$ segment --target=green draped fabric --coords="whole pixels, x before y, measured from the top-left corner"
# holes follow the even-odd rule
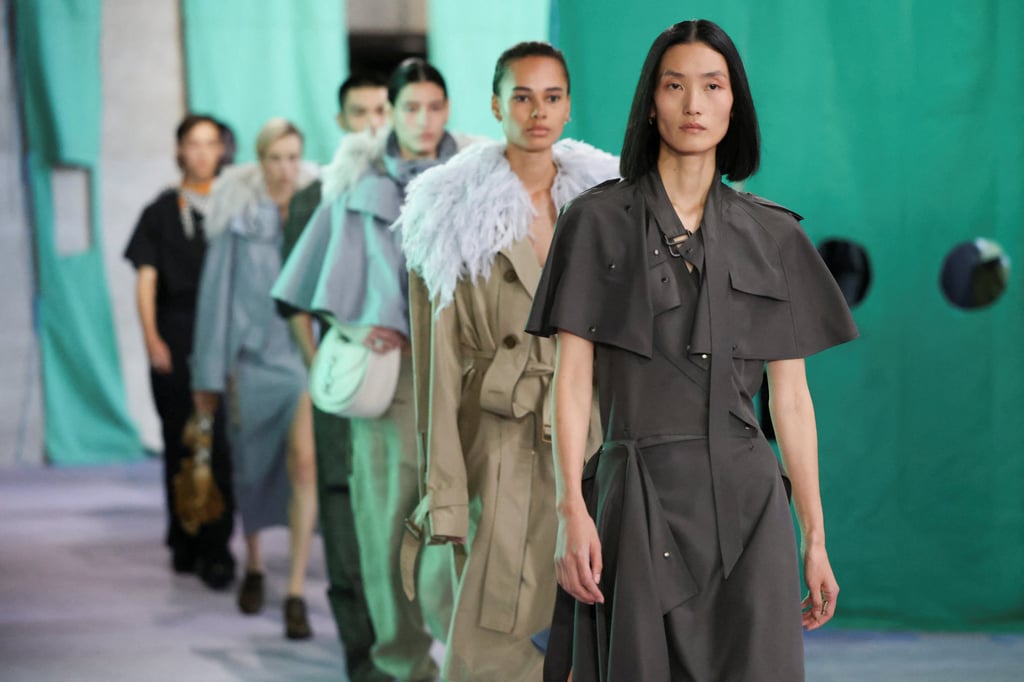
[[[449,128],[460,132],[487,136],[497,139],[501,138],[501,130],[491,111],[492,82],[495,62],[504,50],[521,41],[530,40],[548,41],[550,37],[551,15],[551,0],[518,0],[514,3],[503,0],[479,0],[472,2],[461,0],[432,0],[428,5],[428,45],[429,59],[442,73],[448,86],[451,108]]]
[[[641,63],[656,34],[674,22],[695,17],[714,19],[734,38],[746,63],[763,132],[763,165],[745,187],[801,212],[812,240],[843,237],[865,246],[875,274],[865,301],[853,310],[863,338],[807,361],[818,420],[822,487],[831,560],[842,588],[838,623],[854,626],[939,629],[1018,629],[1024,627],[1024,441],[1017,410],[1024,404],[1024,293],[1018,269],[1024,265],[1024,40],[1024,4],[1012,0],[848,3],[790,0],[769,2],[649,0],[639,11],[612,0],[559,0],[559,43],[567,53],[574,80],[574,135],[618,151]],[[948,305],[939,290],[939,274],[946,253],[957,243],[980,236],[992,238],[1005,248],[1015,267],[1005,296],[989,308],[966,312]]]
[[[338,112],[337,90],[349,67],[344,0],[182,0],[187,97],[190,110],[214,115],[232,126],[238,141],[238,161],[254,160],[256,135],[266,120],[280,115],[295,123],[305,136],[305,158],[323,163],[331,159],[340,135],[334,118]]]
[[[142,457],[142,448],[127,409],[101,247],[103,243],[97,172],[101,134],[101,93],[100,64],[101,0],[19,0],[14,4],[17,67],[27,142],[26,150],[38,270],[38,320],[43,374],[46,451],[51,462],[58,464],[89,464]],[[88,172],[91,226],[87,247],[67,255],[58,252],[51,174],[55,168],[70,166]]]

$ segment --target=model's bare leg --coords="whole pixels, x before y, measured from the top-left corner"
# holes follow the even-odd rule
[[[245,535],[246,554],[246,572],[261,573],[263,569],[260,553],[259,542],[259,533],[251,533]]]
[[[296,409],[289,434],[288,469],[292,491],[289,511],[291,564],[287,595],[303,597],[310,549],[317,516],[316,470],[311,401],[307,393],[303,393]]]

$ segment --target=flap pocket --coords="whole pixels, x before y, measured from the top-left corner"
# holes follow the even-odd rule
[[[734,290],[748,294],[784,301],[789,301],[788,287],[783,274],[770,271],[765,272],[753,273],[740,270],[730,271],[730,284]]]

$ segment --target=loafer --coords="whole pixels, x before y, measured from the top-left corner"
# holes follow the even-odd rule
[[[197,566],[197,572],[202,582],[211,590],[220,591],[225,589],[234,581],[235,563],[233,558],[229,553],[218,556],[210,557],[201,557]]]
[[[285,632],[287,638],[295,640],[307,639],[312,636],[312,631],[308,621],[306,606],[303,597],[293,596],[288,596],[284,603],[284,610]]]
[[[262,572],[247,571],[238,594],[238,605],[241,612],[247,614],[256,614],[262,609],[264,602],[264,577]]]

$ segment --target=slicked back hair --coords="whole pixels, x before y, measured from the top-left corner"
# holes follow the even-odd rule
[[[447,100],[448,94],[444,78],[436,68],[421,58],[411,57],[401,62],[392,73],[388,80],[388,100],[393,107],[401,90],[407,85],[415,83],[430,82],[440,87]]]
[[[626,180],[636,180],[656,166],[660,147],[659,128],[648,120],[654,104],[654,95],[660,79],[659,68],[665,52],[674,45],[702,43],[722,55],[727,64],[733,97],[732,116],[727,133],[717,147],[716,162],[719,172],[733,181],[743,180],[756,173],[760,160],[760,133],[753,101],[743,63],[733,42],[720,26],[708,20],[692,20],[675,24],[659,35],[652,45],[644,62],[631,107],[620,159],[620,173]]]
[[[561,65],[566,79],[566,95],[570,94],[571,86],[569,72],[566,61],[562,52],[548,43],[539,41],[528,41],[519,43],[502,52],[496,63],[492,83],[492,93],[499,96],[500,84],[508,71],[509,65],[516,60],[528,57],[544,57],[553,59]]]

